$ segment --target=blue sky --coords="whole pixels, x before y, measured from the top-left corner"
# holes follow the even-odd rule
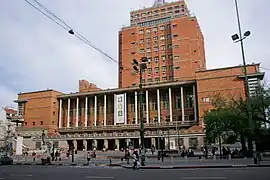
[[[63,29],[34,9],[23,0],[0,0],[0,68],[0,106],[10,105],[17,96],[17,93],[45,89],[50,88],[67,93],[77,91],[79,79],[86,79],[96,84],[102,88],[110,88],[117,87],[117,64],[105,57],[74,37],[70,35]],[[68,0],[40,0],[41,3],[54,12],[76,30],[80,32],[98,47],[102,49],[116,59],[118,59],[118,32],[122,26],[129,24],[129,11],[150,6],[154,3],[154,0]],[[234,0],[186,0],[189,8],[198,18],[205,40],[206,59],[208,68],[213,68],[237,65],[242,63],[239,44],[232,43],[231,39],[231,35],[237,32],[237,27],[234,3]],[[270,15],[269,9],[270,5],[270,0],[238,0],[243,31],[249,30],[253,33],[245,41],[246,58],[248,63],[257,62],[261,62],[264,68],[270,68],[270,47],[269,43],[270,21],[267,20]],[[268,73],[266,79],[268,82]]]

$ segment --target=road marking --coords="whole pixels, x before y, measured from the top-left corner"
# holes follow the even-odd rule
[[[201,180],[216,179],[227,179],[227,177],[183,177],[180,179],[187,180]]]
[[[1,178],[0,176],[0,180],[2,180],[6,178]]]
[[[114,177],[108,177],[94,176],[86,176],[85,179],[114,179]]]
[[[10,176],[24,177],[32,177],[32,175],[30,174],[10,174]]]

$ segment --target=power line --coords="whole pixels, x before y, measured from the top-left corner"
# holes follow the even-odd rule
[[[71,34],[78,38],[78,39],[82,41],[86,44],[99,52],[110,59],[118,64],[119,62],[113,58],[105,52],[97,47],[93,44],[86,38],[83,35],[76,31],[64,21],[60,18],[54,13],[51,11],[38,1],[36,0],[34,0],[36,3],[40,8],[39,8],[27,0],[24,1],[26,2],[34,8],[40,12],[48,18],[53,21]],[[41,8],[46,11],[45,12],[40,9]],[[60,21],[61,22],[56,22],[58,21],[57,20]],[[74,32],[72,33],[69,32]],[[58,19],[56,20],[54,19]],[[50,15],[52,16],[49,16]]]

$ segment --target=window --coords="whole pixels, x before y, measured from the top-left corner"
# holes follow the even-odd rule
[[[150,63],[152,60],[150,56],[148,59],[147,57],[147,61]]]
[[[160,35],[160,40],[165,40],[165,36],[163,34],[161,37]]]
[[[161,12],[165,12],[167,10],[165,9],[161,9]]]
[[[179,36],[176,34],[173,35],[174,38]]]
[[[140,39],[139,42],[139,44],[143,44],[144,43],[144,39]]]
[[[161,45],[161,50],[165,50],[166,48],[166,46],[164,44],[162,47]]]
[[[152,72],[152,68],[148,68],[148,74],[151,74]]]
[[[152,82],[152,78],[151,78],[147,80],[149,84],[150,83]]]
[[[155,82],[159,82],[160,80],[160,78],[155,78]]]
[[[142,79],[142,83],[145,83],[145,79]]]
[[[144,53],[144,49],[140,49],[140,53],[143,54]]]
[[[161,58],[162,60],[166,60],[166,55],[162,55]]]
[[[169,109],[169,96],[168,92],[165,92],[163,95],[163,108],[165,109]]]
[[[157,63],[159,60],[159,58],[158,57],[154,57],[154,61]]]
[[[178,14],[181,12],[178,10],[177,10],[173,13]]]
[[[131,52],[132,55],[136,54],[134,53],[136,52]]]
[[[148,15],[151,15],[153,13],[150,11],[149,10]]]
[[[177,95],[179,96],[176,96],[175,101],[175,108],[177,109],[181,109],[181,96]]]
[[[150,50],[152,49],[148,48],[147,47],[146,52],[150,53],[152,51]]]
[[[166,9],[171,10],[172,10],[172,7],[169,7]]]
[[[143,30],[139,30],[139,34],[143,34],[145,32]]]
[[[156,27],[154,27],[153,30],[155,32],[159,29]]]
[[[135,32],[132,32],[131,35],[135,35]]]
[[[173,45],[173,48],[179,48],[179,46],[180,45],[177,44]]]
[[[135,42],[131,42],[132,45],[135,45],[137,43]]]
[[[158,40],[158,37],[156,36],[153,37],[154,40]]]
[[[160,25],[160,30],[164,30],[165,28],[165,26],[163,24],[161,27]]]
[[[176,25],[178,24],[173,24],[172,26],[173,28],[178,26]]]
[[[53,111],[53,115],[55,115],[55,111]]]
[[[210,98],[208,97],[204,97],[203,99],[202,97],[202,102],[210,102]]]
[[[43,125],[43,121],[40,121],[40,125]]]
[[[173,55],[168,55],[169,60],[170,59],[173,59]]]
[[[158,52],[158,47],[154,47],[154,52]]]
[[[169,39],[173,38],[172,37],[171,33],[170,35],[169,33],[167,37],[169,38],[167,39]]]
[[[169,81],[173,81],[174,77],[173,79],[173,76],[169,76]]]
[[[167,81],[167,77],[162,77],[162,81]]]
[[[147,30],[146,28],[146,33],[150,33],[151,31],[149,27]]]
[[[146,16],[146,13],[142,13],[141,16],[144,17]]]
[[[35,124],[35,122],[32,122],[33,127]]]
[[[155,73],[159,73],[159,67],[155,67]]]
[[[27,126],[27,122],[25,122],[24,125]]]
[[[167,69],[167,67],[166,66],[162,66],[162,70],[164,73]]]
[[[173,8],[177,9],[180,8],[178,5]]]
[[[174,69],[173,65],[169,65],[169,70],[173,70]]]
[[[179,59],[179,56],[174,56],[175,61],[177,59]]]
[[[168,47],[168,49],[172,49],[172,44],[169,44]]]
[[[170,116],[166,116],[165,119],[166,122],[169,122],[170,120]]]

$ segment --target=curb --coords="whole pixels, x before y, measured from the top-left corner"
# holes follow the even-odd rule
[[[201,165],[197,166],[142,166],[138,169],[205,169],[210,168],[208,169],[221,168],[251,168],[266,167],[270,167],[270,164],[266,165],[222,165],[214,166],[216,165],[210,166],[205,166]],[[122,168],[130,169],[134,169],[130,166],[127,166],[121,165]]]

